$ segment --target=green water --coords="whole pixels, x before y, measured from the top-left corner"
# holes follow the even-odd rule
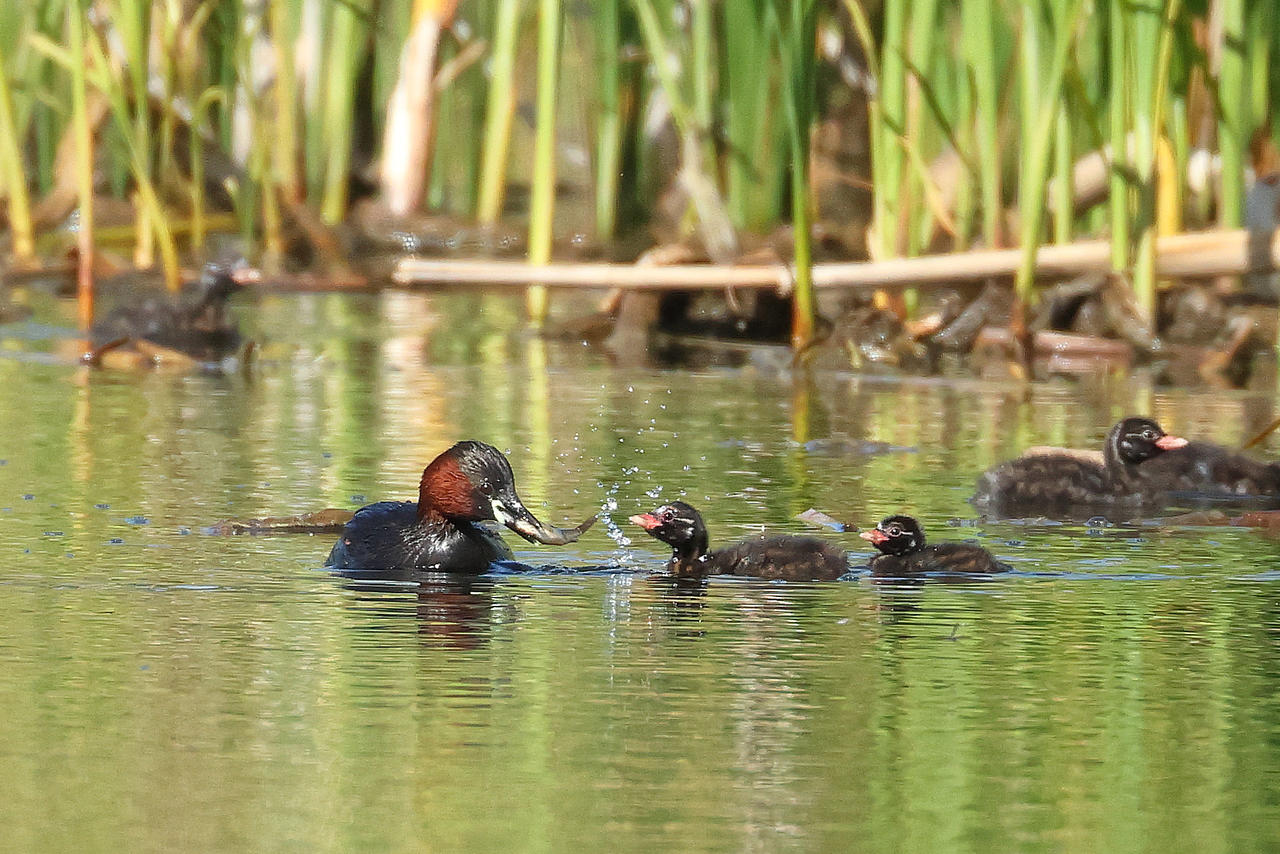
[[[52,355],[69,349],[32,324],[0,331],[0,675],[1,849],[20,851],[1199,851],[1273,850],[1280,832],[1280,544],[1238,528],[957,527],[976,473],[1031,443],[1094,445],[1118,416],[1144,410],[1182,434],[1237,443],[1272,418],[1272,395],[1154,389],[1139,376],[1034,385],[823,375],[797,380],[767,359],[689,373],[613,366],[580,344],[534,343],[508,331],[519,304],[495,296],[265,297],[248,318],[263,359],[249,377],[86,371]],[[412,495],[423,464],[461,437],[483,438],[508,451],[526,503],[554,525],[609,510],[595,529],[569,548],[536,548],[506,537],[533,573],[491,575],[463,588],[435,582],[398,589],[335,578],[320,569],[331,537],[222,538],[203,530],[221,518],[284,514]],[[885,589],[861,579],[816,586],[713,580],[704,591],[672,589],[651,575],[666,555],[624,518],[677,495],[703,507],[715,542],[760,529],[807,531],[793,516],[811,506],[863,525],[900,509],[920,515],[934,539],[976,538],[1018,569],[998,582]],[[915,449],[860,455],[847,446],[862,439]],[[866,560],[857,535],[827,533]],[[802,444],[832,436],[851,440],[838,448]]]

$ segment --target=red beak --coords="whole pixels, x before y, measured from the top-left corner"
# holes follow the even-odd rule
[[[652,530],[661,525],[661,520],[651,514],[637,514],[629,517],[629,521],[641,527],[647,531]]]
[[[1157,439],[1155,443],[1158,448],[1165,451],[1183,447],[1188,444],[1188,440],[1184,438],[1170,435],[1165,435]]]
[[[859,536],[875,545],[877,545],[889,539],[887,535],[878,529],[872,529],[872,530],[861,532]]]

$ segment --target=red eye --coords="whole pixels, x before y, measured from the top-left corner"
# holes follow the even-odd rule
[[[674,511],[667,509],[662,512],[661,517],[663,522],[669,523],[673,521],[675,517]]]

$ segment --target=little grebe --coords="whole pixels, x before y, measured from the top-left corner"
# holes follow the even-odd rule
[[[216,361],[236,351],[241,343],[241,337],[234,320],[227,311],[227,301],[240,287],[228,266],[210,263],[204,269],[197,283],[176,299],[165,293],[150,295],[135,303],[118,307],[93,326],[91,334],[95,348],[123,340],[144,340],[156,345],[185,353],[197,359]]]
[[[925,535],[917,520],[909,516],[895,515],[883,519],[874,530],[862,532],[859,536],[873,544],[881,553],[872,559],[870,567],[874,576],[905,577],[927,574],[992,574],[1008,570],[1007,566],[1000,563],[983,547],[966,543],[949,543],[926,545]]]
[[[575,529],[559,529],[544,525],[525,507],[515,490],[513,471],[504,455],[492,446],[476,441],[461,441],[437,457],[423,470],[418,501],[384,501],[362,507],[346,524],[326,563],[327,567],[346,570],[386,569],[414,569],[476,574],[484,572],[493,561],[512,559],[510,549],[495,532],[477,523],[495,519],[531,542],[560,545],[575,541],[595,520],[594,516]]]
[[[987,471],[979,478],[972,502],[981,510],[994,516],[1080,515],[1071,511],[1108,508],[1116,506],[1137,507],[1159,504],[1164,496],[1145,482],[1140,467],[1166,452],[1187,445],[1186,439],[1168,435],[1153,420],[1132,416],[1118,423],[1108,434],[1103,452],[1103,464],[1067,453],[1057,453],[1029,456],[1005,462]]]
[[[786,535],[758,536],[712,552],[708,551],[708,533],[700,513],[684,501],[674,501],[648,513],[630,516],[630,521],[646,530],[650,535],[672,547],[673,553],[667,567],[675,576],[696,576],[727,574],[774,580],[836,580],[848,570],[846,552],[839,547],[815,537]]]
[[[1140,468],[1140,475],[1147,489],[1154,492],[1190,494],[1219,499],[1236,498],[1280,498],[1280,463],[1264,463],[1212,443],[1193,441],[1150,460]]]

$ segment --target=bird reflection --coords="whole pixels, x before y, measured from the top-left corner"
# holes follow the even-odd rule
[[[868,576],[869,581],[874,585],[878,594],[872,602],[872,607],[878,615],[880,622],[886,625],[895,625],[906,621],[919,614],[923,597],[923,590],[925,582],[924,578],[899,578]]]
[[[700,638],[706,635],[703,619],[708,604],[706,598],[709,582],[706,577],[689,577],[658,575],[650,579],[661,599],[662,610],[673,629],[676,637],[687,638]]]
[[[383,618],[412,616],[417,622],[417,634],[424,647],[464,650],[481,648],[489,641],[493,627],[493,583],[491,579],[412,570],[350,570],[340,573],[345,588],[358,594],[354,602],[361,610]],[[394,630],[401,624],[397,621],[383,619],[370,627],[379,630]],[[413,593],[415,602],[412,609],[404,608],[408,593]]]

